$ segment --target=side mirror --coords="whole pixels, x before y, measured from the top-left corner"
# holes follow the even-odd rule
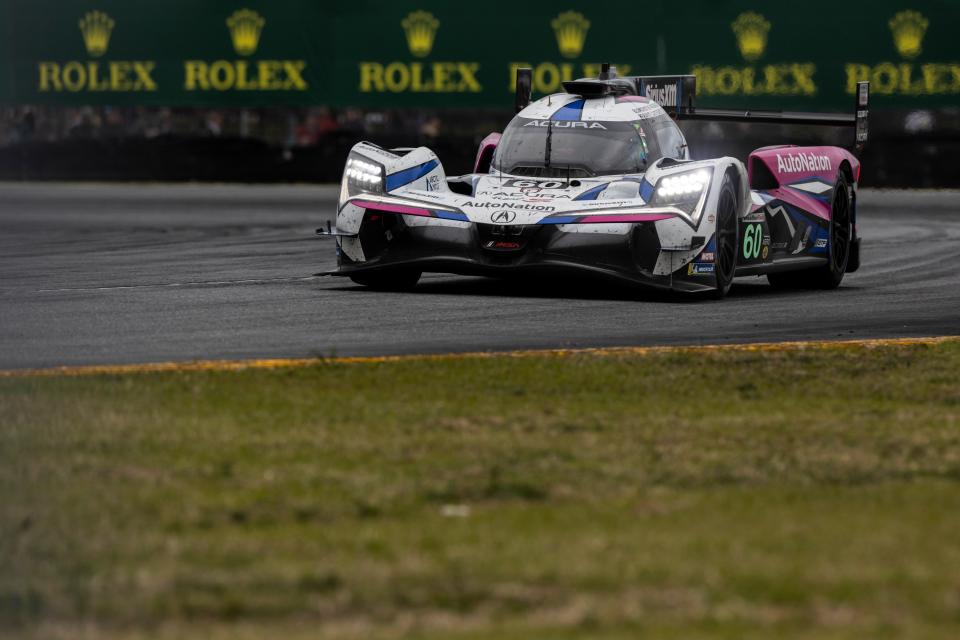
[[[531,103],[532,92],[532,68],[518,68],[516,72],[515,110],[518,113]]]
[[[493,156],[497,146],[501,138],[501,134],[495,132],[488,135],[481,141],[475,161],[473,173],[477,174],[482,173],[489,173]]]

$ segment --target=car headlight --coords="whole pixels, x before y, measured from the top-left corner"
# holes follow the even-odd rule
[[[655,206],[669,205],[679,209],[691,216],[695,222],[699,222],[701,211],[700,205],[702,194],[708,189],[712,176],[712,168],[702,168],[695,170],[672,174],[662,177],[658,180],[651,203]]]
[[[701,194],[709,184],[711,177],[711,171],[707,169],[698,169],[698,170],[665,176],[659,180],[656,187],[654,200],[659,203],[677,203],[692,200],[698,200]]]
[[[384,170],[383,166],[370,161],[362,156],[352,155],[347,160],[342,181],[342,195],[349,197],[359,193],[383,194]]]

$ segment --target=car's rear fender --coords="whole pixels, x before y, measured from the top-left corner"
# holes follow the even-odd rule
[[[855,191],[860,172],[860,161],[846,149],[829,146],[806,146],[782,145],[757,149],[748,158],[747,167],[751,189],[761,197],[754,199],[755,203],[772,198],[790,202],[824,219],[829,219],[834,188],[840,172],[844,173],[851,188]]]

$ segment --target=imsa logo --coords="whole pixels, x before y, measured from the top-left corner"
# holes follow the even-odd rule
[[[38,90],[45,93],[52,92],[151,92],[157,90],[157,84],[152,76],[156,64],[152,61],[132,60],[86,61],[75,60],[66,62],[44,61],[38,62]],[[91,58],[100,58],[107,53],[116,22],[108,15],[100,11],[89,11],[78,22],[84,48]]]
[[[251,60],[223,60],[209,62],[201,60],[184,60],[184,90],[189,91],[306,91],[309,85],[304,78],[306,60],[279,60],[273,59]],[[240,9],[231,14],[225,21],[234,50],[238,55],[246,57],[256,53],[266,20],[255,11],[248,9]]]

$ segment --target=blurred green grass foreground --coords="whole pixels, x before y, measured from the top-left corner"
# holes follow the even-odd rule
[[[323,363],[301,368],[0,379],[0,636],[22,638],[958,638],[960,628],[960,341],[932,345],[811,349],[400,360],[380,363]]]

